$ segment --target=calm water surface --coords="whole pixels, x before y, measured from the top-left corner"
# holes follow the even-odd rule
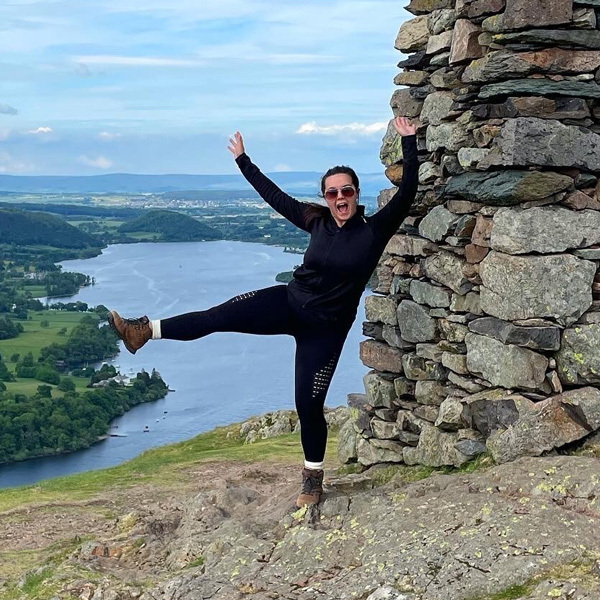
[[[112,361],[125,375],[131,375],[143,368],[149,371],[155,367],[174,391],[159,401],[138,406],[114,421],[112,431],[127,436],[110,438],[85,450],[61,456],[25,461],[0,468],[0,488],[33,483],[48,478],[117,465],[138,455],[146,449],[187,439],[220,425],[230,424],[267,411],[293,408],[293,373],[294,341],[286,336],[257,336],[221,333],[191,342],[163,340],[150,342],[134,356],[124,350]],[[70,299],[117,309],[123,316],[139,316],[146,314],[152,319],[208,308],[240,293],[274,285],[276,273],[292,269],[303,257],[286,253],[280,248],[248,243],[219,241],[220,242],[117,245],[110,246],[97,258],[62,262],[64,270],[83,272],[95,278],[96,283]],[[362,304],[359,315],[350,333],[328,396],[328,406],[345,405],[347,393],[363,390],[362,377],[367,370],[358,359],[358,348],[364,316]],[[146,425],[151,432],[143,433]]]

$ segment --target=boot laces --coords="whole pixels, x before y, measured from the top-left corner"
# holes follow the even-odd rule
[[[311,494],[317,489],[319,489],[322,483],[321,478],[316,476],[309,476],[304,479],[302,491],[305,494]]]
[[[146,317],[143,317],[139,318],[127,318],[123,320],[130,326],[137,330],[141,330],[146,326],[148,321]]]

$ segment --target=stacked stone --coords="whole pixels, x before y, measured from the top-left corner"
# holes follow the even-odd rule
[[[411,214],[389,244],[377,270],[376,295],[367,298],[364,332],[370,339],[361,344],[361,358],[372,370],[365,378],[366,393],[349,396],[354,418],[341,433],[340,456],[367,465],[384,462],[433,465],[460,465],[487,450],[498,463],[524,455],[538,455],[584,437],[600,427],[600,119],[600,0],[412,0],[407,8],[415,17],[401,26],[395,47],[406,55],[391,103],[394,113],[419,119],[420,189]],[[399,185],[402,173],[400,140],[390,123],[380,154],[392,184]],[[388,201],[396,189],[382,191],[379,205]]]

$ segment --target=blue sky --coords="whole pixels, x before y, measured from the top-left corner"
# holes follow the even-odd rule
[[[238,128],[244,135],[248,153],[263,170],[324,170],[332,164],[347,163],[362,172],[380,172],[379,145],[391,113],[389,102],[401,54],[392,47],[400,24],[411,17],[397,0],[290,1],[282,0],[9,0],[0,6],[0,173],[16,175],[130,173],[235,173],[235,166],[226,147],[228,136]]]

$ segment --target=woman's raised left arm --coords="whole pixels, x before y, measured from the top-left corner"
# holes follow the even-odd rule
[[[403,176],[397,191],[389,202],[371,218],[371,222],[379,234],[391,237],[409,213],[410,207],[416,196],[418,185],[418,174],[419,168],[416,135],[416,126],[411,125],[407,118],[399,117],[394,120],[394,125],[398,134],[402,136],[403,164]]]

